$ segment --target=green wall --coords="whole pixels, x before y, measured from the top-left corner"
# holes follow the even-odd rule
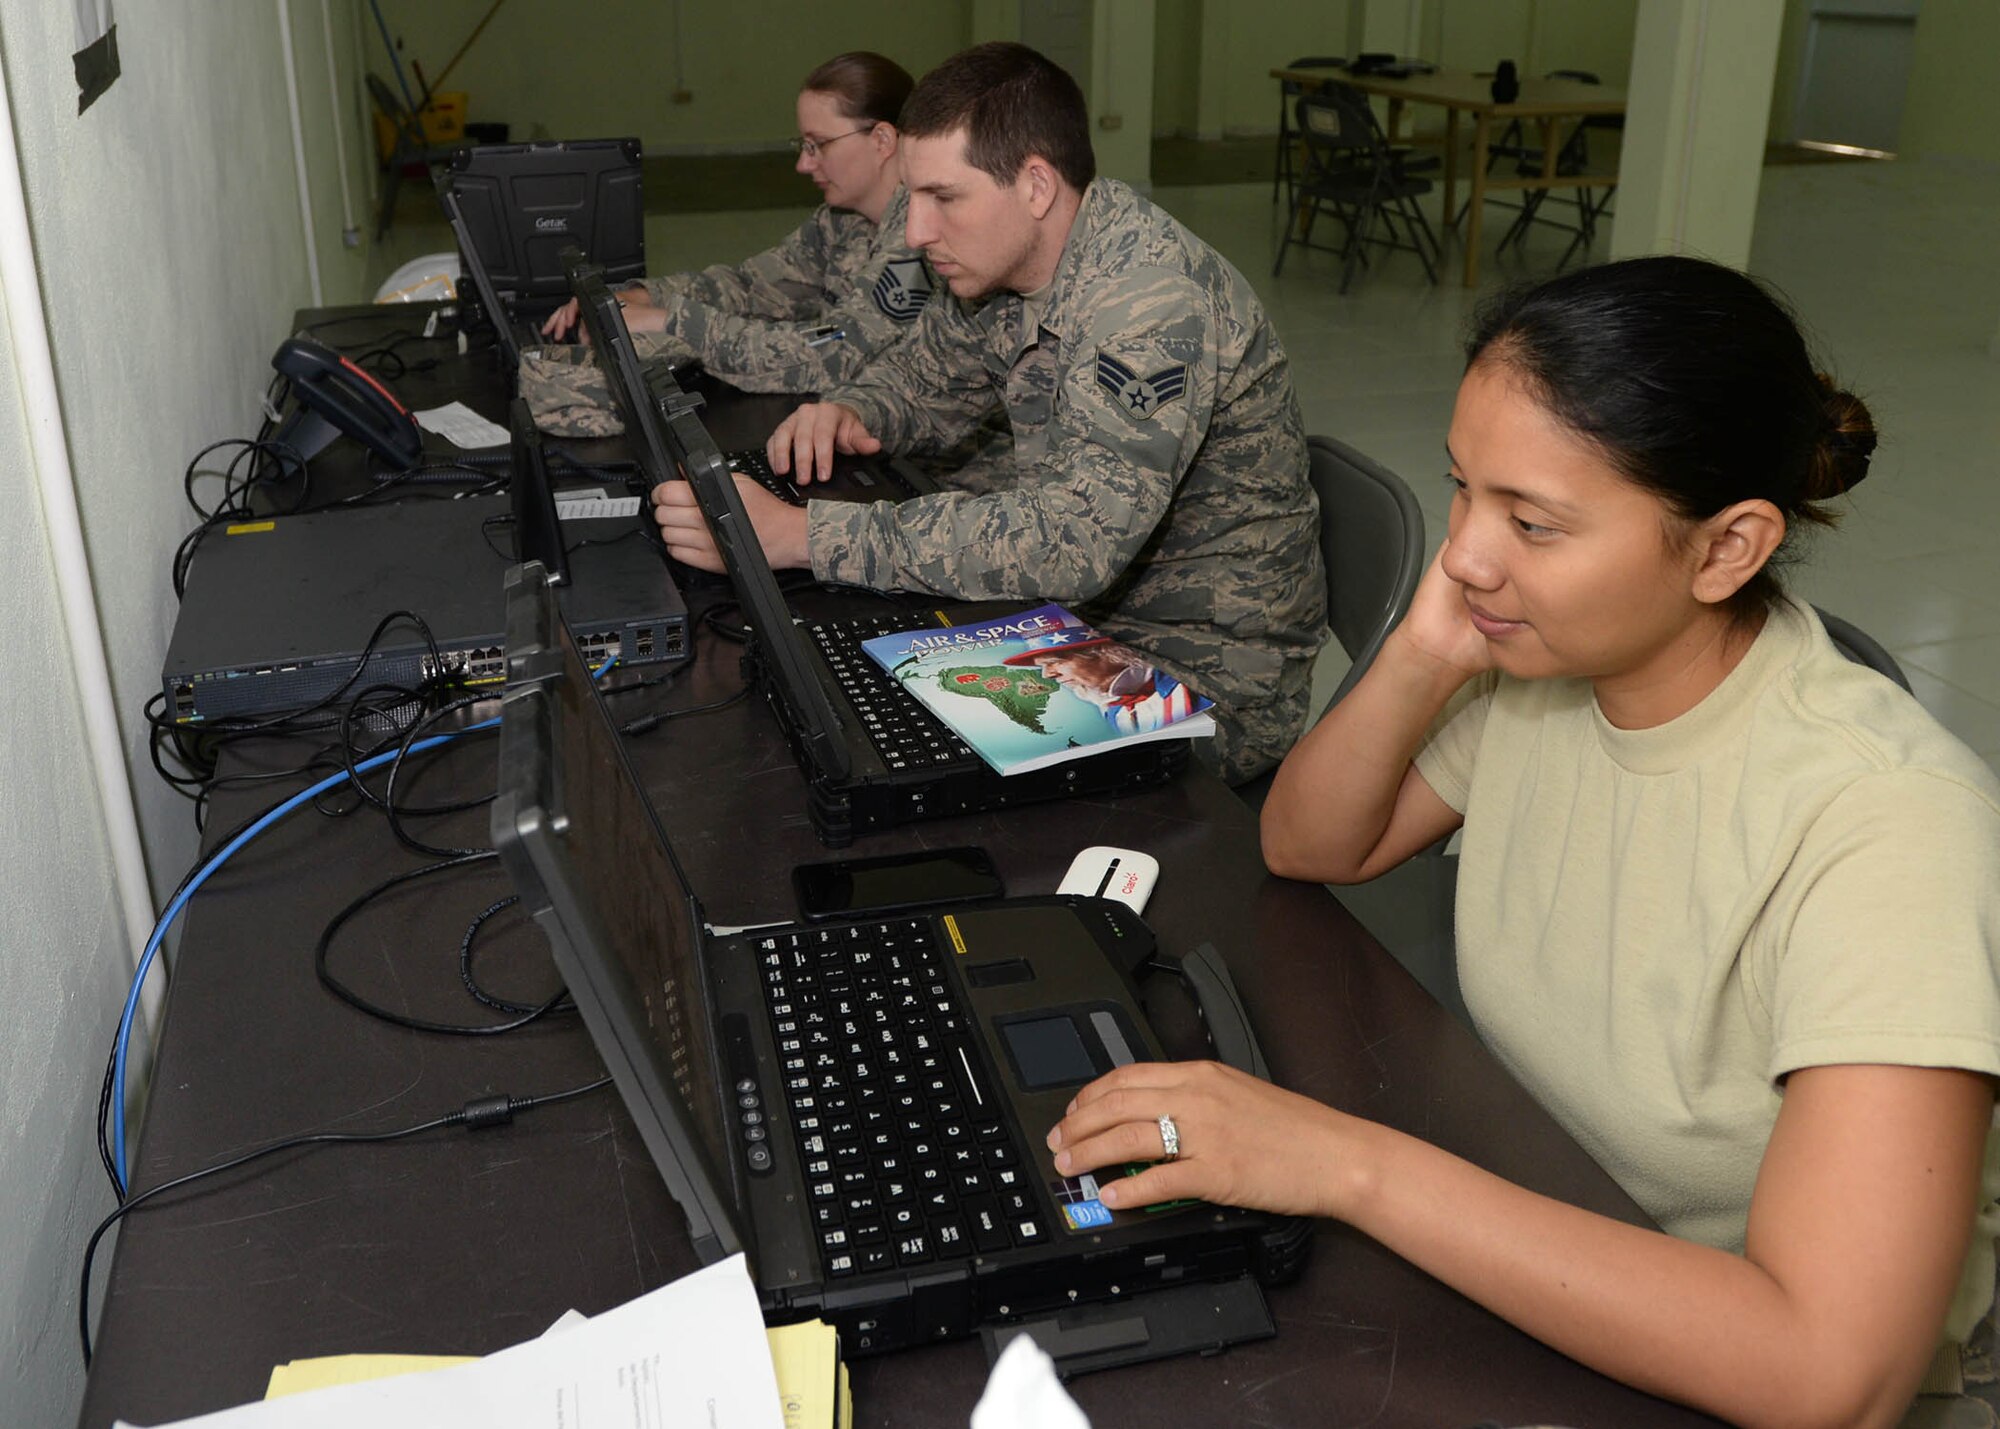
[[[1638,0],[1434,0],[1426,6],[1423,23],[1425,58],[1450,67],[1489,71],[1503,58],[1513,59],[1523,74],[1541,74],[1560,68],[1595,72],[1605,84],[1624,86],[1630,67]]]
[[[509,0],[440,87],[468,92],[471,119],[509,122],[515,138],[636,135],[654,152],[721,152],[772,147],[792,135],[791,101],[796,81],[823,59],[844,49],[876,48],[918,73],[973,41],[1019,33],[1018,7],[1010,0],[935,0],[897,6],[869,0],[835,7],[798,0],[750,0],[716,8],[649,0],[604,0],[589,8],[590,32],[579,33],[576,8],[548,0]],[[1151,116],[1134,115],[1127,93],[1119,101],[1127,133],[1218,137],[1270,133],[1276,126],[1274,67],[1305,54],[1346,54],[1351,20],[1364,12],[1367,0],[1151,0]],[[1637,0],[1426,0],[1420,17],[1424,56],[1446,64],[1485,68],[1508,56],[1531,72],[1580,67],[1622,85],[1629,63]],[[382,0],[403,59],[436,77],[488,9],[491,0]],[[379,35],[371,23],[363,46],[368,65],[389,78],[390,66]],[[551,35],[574,36],[571,43],[551,45]]]
[[[1965,157],[1991,162],[2000,150],[2000,117],[1991,92],[1994,61],[2000,57],[2000,8],[1990,0],[1925,0],[1916,24],[1914,54],[1901,131],[1900,152],[1913,156],[1935,155]]]
[[[1313,55],[1346,55],[1349,7],[1345,0],[1319,0],[1315,3],[1276,0],[1202,0],[1205,13],[1200,56],[1201,95],[1198,102],[1203,138],[1276,132],[1277,120],[1277,86],[1268,71],[1295,58]]]
[[[1152,132],[1156,135],[1194,135],[1198,124],[1198,102],[1201,77],[1200,39],[1202,0],[1156,0]]]
[[[846,50],[871,49],[886,54],[916,75],[972,41],[975,5],[971,0],[926,0],[922,3],[825,5],[794,0],[742,0],[711,6],[680,0],[603,0],[585,7],[552,0],[509,0],[438,88],[466,91],[472,120],[507,122],[515,139],[636,136],[653,152],[725,152],[769,147],[793,135],[792,104],[798,81],[823,60]],[[435,80],[490,6],[490,0],[382,0],[383,11],[407,71],[413,61]],[[394,82],[380,36],[372,25],[366,50],[369,66]],[[690,96],[685,104],[673,102],[677,89]]]

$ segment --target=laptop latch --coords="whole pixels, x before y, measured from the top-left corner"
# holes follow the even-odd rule
[[[1061,1378],[1190,1353],[1215,1354],[1233,1345],[1275,1336],[1276,1330],[1260,1285],[1248,1275],[1229,1280],[1196,1282],[1145,1291],[1113,1302],[1082,1304],[1050,1314],[982,1328],[979,1335],[990,1366],[1018,1334],[1028,1334],[1053,1361]]]
[[[658,404],[663,417],[669,421],[696,411],[705,404],[701,393],[676,389],[658,393]]]

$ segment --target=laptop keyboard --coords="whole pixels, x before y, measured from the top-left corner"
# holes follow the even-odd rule
[[[881,923],[809,929],[765,935],[755,940],[823,1269],[831,1279],[1042,1244],[1049,1233],[1027,1183],[1030,1173],[1010,1133],[1002,1104],[980,1067],[967,1017],[944,970],[933,927],[927,919],[900,919]]]
[[[909,620],[886,616],[811,623],[806,627],[876,751],[890,771],[918,769],[978,760],[975,752],[906,690],[861,648],[863,640],[912,628]]]
[[[746,449],[726,453],[727,465],[731,471],[749,478],[790,505],[801,507],[806,506],[807,498],[793,481],[778,475],[772,470],[765,452],[760,449]]]

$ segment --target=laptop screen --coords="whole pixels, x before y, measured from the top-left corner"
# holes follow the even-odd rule
[[[566,300],[571,290],[559,255],[565,246],[578,246],[601,263],[612,284],[644,277],[644,213],[641,188],[641,146],[637,139],[543,141],[455,150],[444,181],[457,198],[463,218],[506,311],[523,320],[539,319]]]
[[[567,256],[569,279],[597,360],[605,370],[610,396],[625,428],[628,445],[650,487],[675,475],[651,396],[617,298],[605,283],[602,269],[572,249]]]
[[[737,1250],[735,1160],[724,1131],[725,1089],[702,953],[699,910],[601,699],[539,566],[511,570],[507,582],[509,680],[503,708],[493,839],[523,901],[549,936],[559,969],[675,1198],[688,1214],[691,1237],[705,1262]]]
[[[439,186],[439,199],[457,241],[463,274],[471,279],[479,308],[496,335],[510,383],[518,372],[521,354],[515,336],[509,311],[501,301],[486,267],[465,223],[456,194],[442,182]]]
[[[811,751],[819,772],[833,779],[847,779],[853,766],[838,712],[815,674],[812,658],[779,589],[726,462],[706,428],[691,411],[664,423],[665,439],[676,470],[689,481],[722,558],[727,573],[799,737]]]
[[[544,448],[527,403],[518,397],[509,407],[511,438],[510,461],[511,469],[510,488],[515,560],[541,563],[552,586],[569,584],[568,554],[547,469]]]

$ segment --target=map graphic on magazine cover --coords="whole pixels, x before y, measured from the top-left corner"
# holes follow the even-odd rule
[[[1002,775],[1027,772],[1128,742],[1213,735],[1212,703],[1124,644],[1111,640],[1060,606],[1052,604],[1002,618],[946,628],[900,632],[865,640],[862,648]]]

